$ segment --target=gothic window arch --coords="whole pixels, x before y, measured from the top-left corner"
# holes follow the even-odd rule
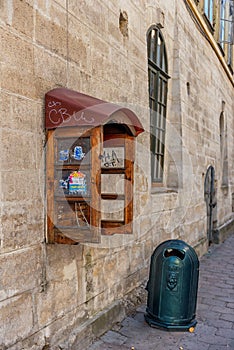
[[[167,98],[168,82],[169,77],[168,74],[168,63],[165,42],[161,31],[157,26],[153,26],[148,30],[147,37],[148,67],[149,104],[150,110],[150,128],[151,138],[150,142],[151,156],[151,176],[153,184],[162,183],[163,181],[165,150],[165,143],[166,121]]]

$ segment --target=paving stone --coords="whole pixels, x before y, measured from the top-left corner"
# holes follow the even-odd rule
[[[234,348],[231,348],[226,345],[221,346],[223,345],[210,345],[208,349],[209,350],[225,350],[230,349],[228,350],[233,350]]]
[[[226,314],[221,314],[219,318],[222,320],[224,320],[234,322],[234,315],[233,314],[229,314],[225,313]]]
[[[217,336],[212,334],[208,335],[210,334],[201,334],[199,337],[200,341],[204,342],[205,343],[209,344],[213,345],[211,344],[223,345],[227,345],[227,339],[224,338],[220,336]]]
[[[227,339],[234,339],[234,331],[233,329],[225,328],[219,328],[216,333],[216,335],[221,336]]]
[[[218,307],[216,306],[221,307],[226,307],[226,302],[222,300],[217,300],[217,298],[212,298],[204,297],[206,298],[202,298],[202,304],[209,305],[209,306],[212,305]]]
[[[234,341],[232,340],[228,341],[228,343],[227,348],[233,350],[234,348]]]
[[[215,326],[218,328],[220,328],[231,329],[233,326],[233,322],[221,320],[213,319],[208,319],[207,322],[208,325]]]
[[[208,350],[210,345],[199,340],[194,341],[192,342],[188,340],[182,340],[180,343],[180,347],[179,345],[178,349],[183,348],[183,350]]]
[[[89,347],[89,350],[96,350],[103,349],[104,342],[100,340],[97,341]]]
[[[127,340],[127,337],[124,336],[119,333],[113,331],[109,331],[102,337],[102,341],[108,344],[121,345]]]

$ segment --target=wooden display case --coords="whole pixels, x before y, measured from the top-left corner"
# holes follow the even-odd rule
[[[129,110],[68,89],[59,88],[46,93],[46,126],[47,136],[46,163],[47,223],[47,243],[55,243],[72,244],[86,242],[92,242],[96,243],[100,241],[101,234],[110,235],[117,233],[132,233],[133,207],[134,159],[135,155],[134,147],[135,137],[144,130],[133,112]]]

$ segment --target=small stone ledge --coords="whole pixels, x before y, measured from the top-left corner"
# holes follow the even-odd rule
[[[169,194],[167,193],[172,194],[170,193],[174,194],[178,194],[178,189],[174,188],[164,187],[159,186],[159,187],[156,186],[151,188],[151,195],[158,194]]]
[[[111,328],[114,324],[123,320],[126,315],[125,310],[124,304],[119,300],[112,304],[107,308],[90,318],[78,328],[72,331],[72,333],[67,341],[63,344],[61,344],[60,349],[70,349],[83,350],[87,349],[94,340],[98,338]]]
[[[202,238],[202,239],[198,241],[198,243],[194,246],[193,247],[195,250],[199,258],[203,256],[203,255],[207,253],[208,247],[208,242],[207,238]]]
[[[129,315],[133,315],[136,311],[137,307],[143,303],[146,299],[146,295],[145,286],[146,282],[145,282],[134,289],[130,292],[121,300],[116,301],[107,308],[94,316],[94,317],[89,319],[86,323],[82,325],[82,329],[78,332],[76,332],[76,340],[75,345],[77,346],[73,349],[80,350],[85,350],[84,344],[84,340],[80,339],[84,336],[83,330],[88,327],[89,329],[88,333],[90,338],[85,340],[87,348],[94,340],[99,338],[106,332],[112,329],[116,328],[116,325],[123,321],[124,318]],[[80,343],[82,345],[80,348]]]
[[[91,320],[92,324],[92,333],[94,337],[95,338],[99,337],[112,327],[115,323],[120,322],[123,320],[126,315],[124,305],[122,301],[118,301],[114,303],[109,307],[110,308],[104,310],[98,314],[97,314],[93,320]]]
[[[222,225],[213,231],[213,242],[217,244],[224,242],[230,235],[230,234],[234,232],[234,217],[233,217]]]

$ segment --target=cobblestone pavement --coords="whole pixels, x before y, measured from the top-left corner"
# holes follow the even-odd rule
[[[117,350],[121,349],[126,350],[225,350],[234,350],[234,234],[221,244],[212,246],[208,253],[200,259],[200,266],[198,296],[197,313],[196,319],[198,323],[195,329],[194,333],[184,332],[173,332],[152,328],[144,321],[144,313],[147,305],[142,305],[138,308],[134,317],[127,317],[118,327],[116,326],[105,334],[98,340],[92,344],[89,350]]]

